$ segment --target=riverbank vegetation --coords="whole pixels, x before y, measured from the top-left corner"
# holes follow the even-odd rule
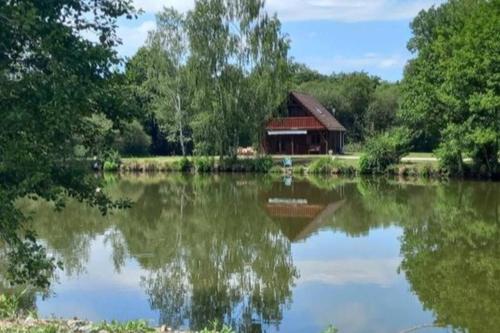
[[[454,0],[420,13],[411,24],[413,35],[407,47],[416,56],[407,64],[402,82],[391,83],[363,72],[322,74],[288,58],[287,53],[290,42],[281,32],[277,18],[261,21],[268,37],[262,46],[245,43],[253,34],[243,29],[240,33],[224,32],[200,18],[211,14],[225,16],[231,8],[227,4],[215,9],[204,2],[185,16],[169,8],[158,14],[156,28],[151,31],[147,42],[127,64],[125,73],[126,83],[132,94],[138,116],[134,128],[124,127],[122,132],[115,132],[116,140],[122,143],[113,145],[122,156],[203,155],[235,158],[238,146],[252,146],[259,152],[264,125],[269,118],[279,114],[288,91],[298,90],[315,96],[347,129],[346,152],[363,152],[359,168],[362,173],[382,174],[398,165],[403,154],[409,151],[434,152],[439,159],[439,170],[449,176],[479,176],[489,178],[498,176],[499,143],[499,80],[492,73],[498,72],[499,30],[496,20],[498,11],[494,3],[481,0],[470,1]],[[200,41],[199,33],[211,35],[209,42],[221,49],[208,51]],[[247,47],[236,50],[223,42],[228,35]],[[232,61],[251,54],[257,57],[250,66]],[[215,66],[206,72],[198,70],[206,65],[206,60]],[[249,13],[238,12],[234,18],[237,23]],[[217,87],[219,96],[213,94],[212,87]],[[122,135],[137,140],[123,140]],[[142,148],[135,147],[132,142],[138,143]],[[221,57],[222,50],[229,54]]]
[[[264,157],[227,159],[221,160],[215,157],[159,157],[127,158],[123,159],[112,169],[105,170],[105,172],[116,173],[142,173],[146,174],[178,172],[191,173],[253,173],[283,175],[320,175],[324,176],[341,175],[349,177],[374,174],[371,170],[365,171],[361,168],[363,156],[356,158],[350,158],[346,159],[341,156],[303,156],[296,159],[292,159],[293,163],[292,167],[284,167],[282,157],[262,156]],[[378,175],[409,177],[436,178],[448,178],[447,170],[440,169],[438,162],[431,157],[421,160],[417,160],[399,161],[394,161],[385,168],[379,168]]]

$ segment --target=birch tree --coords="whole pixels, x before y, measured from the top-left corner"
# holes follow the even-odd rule
[[[157,91],[152,103],[153,110],[160,121],[165,132],[167,133],[169,141],[174,142],[178,141],[181,148],[182,155],[186,156],[186,140],[185,133],[187,104],[184,99],[186,87],[186,74],[185,65],[188,54],[189,46],[187,36],[184,26],[185,17],[173,8],[165,8],[162,12],[157,15],[156,20],[157,28],[149,33],[147,45],[151,50],[152,66],[148,66],[148,89]]]
[[[264,10],[264,0],[201,0],[196,2],[195,8],[188,15],[186,24],[190,45],[190,58],[189,63],[191,83],[196,89],[193,95],[193,105],[195,109],[204,111],[197,114],[193,124],[195,146],[199,152],[235,156],[241,133],[250,127],[259,131],[265,120],[279,105],[286,97],[286,77],[288,40],[281,32],[280,24],[276,16],[270,17]],[[253,139],[258,142],[260,134]]]

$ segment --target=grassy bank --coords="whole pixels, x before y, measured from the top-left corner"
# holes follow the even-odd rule
[[[226,172],[237,173],[251,173],[294,174],[340,175],[355,176],[360,174],[359,159],[351,156],[309,156],[292,156],[293,167],[289,168],[283,166],[284,156],[268,156],[256,158],[221,159],[214,157],[191,157],[187,158],[177,157],[124,158],[110,168],[105,165],[104,170],[108,172],[135,173],[181,172],[196,173],[222,173]],[[432,159],[418,159],[422,157],[430,157],[430,155],[415,155],[416,160],[404,160],[400,163],[387,169],[386,175],[394,176],[440,178],[446,175],[439,170],[437,161]]]

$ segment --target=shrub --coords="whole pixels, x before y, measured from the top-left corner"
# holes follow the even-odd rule
[[[336,169],[336,165],[334,160],[330,157],[322,157],[312,161],[310,165],[309,164],[308,172],[314,174],[333,174]]]
[[[122,131],[118,136],[115,143],[116,149],[124,156],[144,156],[148,155],[150,146],[152,141],[150,136],[145,132],[141,124],[137,121],[133,121],[132,123],[125,125]]]
[[[364,174],[369,174],[373,173],[378,174],[385,173],[389,166],[399,163],[402,156],[409,152],[410,144],[410,136],[407,130],[401,129],[397,129],[390,132],[381,134],[368,141],[366,145],[363,153],[360,158],[360,171]]]
[[[254,164],[254,172],[268,173],[271,169],[273,166],[273,161],[271,157],[269,156],[262,156],[264,157],[259,157],[253,160]]]
[[[439,148],[435,150],[435,153],[438,158],[439,167],[439,171],[449,176],[456,176],[463,175],[464,171],[462,156],[460,151],[456,149],[448,142],[442,141]]]
[[[179,171],[186,172],[190,172],[192,167],[192,163],[188,158],[184,157],[179,161]]]
[[[360,152],[364,149],[363,148],[361,143],[349,143],[344,146],[344,152],[347,153],[355,153]]]
[[[203,173],[210,172],[214,171],[215,167],[215,162],[213,158],[209,157],[196,157],[193,162],[196,172]]]
[[[119,164],[114,161],[110,160],[106,160],[108,161],[105,161],[103,166],[103,170],[109,172],[114,172],[118,171],[120,167]]]

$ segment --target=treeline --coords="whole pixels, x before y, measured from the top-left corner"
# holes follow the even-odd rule
[[[388,166],[397,164],[402,156],[410,151],[435,152],[440,160],[442,169],[449,174],[460,175],[472,172],[491,176],[498,172],[500,87],[499,80],[500,29],[498,23],[499,3],[480,0],[454,0],[420,13],[411,24],[413,35],[407,46],[415,57],[407,64],[402,82],[391,83],[363,72],[324,75],[288,58],[289,38],[282,33],[279,20],[266,14],[261,1],[236,2],[203,0],[197,2],[195,8],[185,15],[166,8],[157,15],[157,26],[149,35],[146,44],[127,62],[124,77],[130,96],[129,107],[134,108],[138,119],[124,126],[115,137],[114,147],[123,155],[200,155],[235,156],[238,146],[259,147],[266,121],[284,110],[287,92],[295,90],[313,95],[332,112],[347,129],[347,151],[364,151],[360,167],[365,172],[384,172]],[[472,164],[463,161],[472,158]]]
[[[286,84],[290,89],[307,93],[314,96],[333,113],[336,117],[347,129],[347,149],[351,151],[360,151],[363,145],[370,137],[388,130],[396,125],[400,98],[400,84],[384,81],[378,77],[362,72],[323,75],[302,64],[289,63],[289,80]],[[206,110],[202,109],[198,110],[188,106],[190,113],[184,123],[181,140],[179,129],[174,126],[167,126],[167,124],[175,121],[175,111],[167,109],[160,113],[148,109],[150,105],[142,104],[140,113],[144,116],[132,123],[125,125],[121,134],[117,133],[115,147],[123,155],[130,156],[153,155],[176,155],[209,154],[212,149],[204,149],[203,145],[211,145],[210,141],[217,138],[205,137],[198,137],[196,119],[204,117]],[[258,148],[258,140],[265,124],[259,123],[263,127],[240,127],[235,140],[241,146],[254,146]],[[277,109],[269,112],[265,119],[278,113],[283,105],[277,102]],[[130,61],[129,66],[138,66],[134,62],[139,60],[138,55]],[[286,94],[281,94],[283,98],[282,103],[286,100]],[[246,110],[250,115],[254,110]],[[246,117],[242,117],[241,121],[245,121]],[[147,52],[144,48],[141,52]],[[196,141],[202,138],[202,142]]]
[[[239,146],[253,146],[258,149],[267,120],[283,112],[288,92],[292,90],[298,90],[314,95],[331,110],[348,129],[348,142],[361,145],[368,137],[392,127],[396,117],[399,97],[399,84],[383,82],[380,78],[363,73],[323,75],[293,61],[288,55],[290,40],[281,31],[280,20],[265,13],[262,1],[198,1],[194,9],[184,15],[169,7],[156,15],[156,29],[150,31],[146,44],[126,63],[125,72],[126,89],[131,92],[130,105],[136,110],[137,118],[133,123],[125,125],[116,136],[115,148],[123,155],[205,155],[234,156]]]
[[[332,112],[335,116],[347,129],[347,142],[353,146],[358,148],[371,137],[377,134],[388,130],[396,125],[400,96],[400,84],[384,81],[376,76],[371,76],[364,72],[345,73],[328,75],[323,75],[302,64],[291,64],[292,74],[291,78],[293,89],[313,95],[328,109]]]

